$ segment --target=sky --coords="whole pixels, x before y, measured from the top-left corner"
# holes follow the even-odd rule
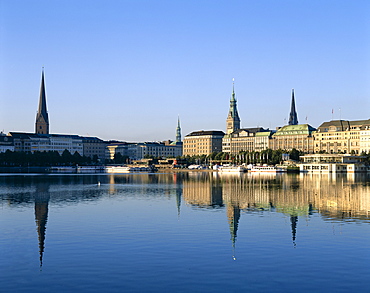
[[[307,123],[314,127],[333,119],[357,120],[370,119],[370,0],[347,1],[231,0],[226,1],[204,0],[160,0],[42,1],[0,0],[0,131],[34,132],[39,96],[42,70],[44,66],[47,101],[51,133],[96,136],[104,140],[151,141],[175,140],[177,121],[179,116],[183,136],[198,130],[225,130],[234,77],[236,98],[242,127],[261,127],[273,129],[287,124],[290,110],[291,92],[294,87],[299,124]]]

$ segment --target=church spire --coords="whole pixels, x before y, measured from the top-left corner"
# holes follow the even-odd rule
[[[178,116],[178,124],[176,130],[176,143],[181,143],[181,133],[180,120]]]
[[[49,134],[49,122],[47,109],[46,102],[46,94],[45,90],[44,73],[44,68],[42,71],[42,77],[40,91],[39,106],[36,118],[35,129],[35,133],[38,134]]]
[[[294,93],[294,89],[292,89],[292,94],[291,109],[289,117],[289,120],[288,124],[291,125],[297,125],[298,123],[298,119],[296,111]]]
[[[230,101],[230,106],[228,116],[226,122],[226,128],[227,134],[229,134],[240,128],[240,120],[237,109],[237,102],[235,97],[234,84],[234,78],[233,81],[233,86],[232,95]]]

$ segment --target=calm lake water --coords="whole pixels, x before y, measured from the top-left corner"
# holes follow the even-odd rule
[[[285,175],[267,176],[246,174],[238,175],[196,172],[180,172],[163,174],[77,175],[0,175],[1,208],[0,213],[0,274],[1,292],[370,292],[370,180],[368,176]]]

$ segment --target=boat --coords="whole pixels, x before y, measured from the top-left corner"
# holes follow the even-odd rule
[[[205,168],[201,165],[189,165],[188,168],[190,170],[200,170]]]
[[[106,166],[104,170],[108,173],[120,173],[137,172],[152,172],[156,170],[151,166]]]
[[[54,166],[50,167],[50,172],[55,173],[96,173],[103,172],[104,170],[104,166],[81,166],[75,165],[77,166]]]
[[[237,173],[246,172],[247,170],[244,166],[240,165],[239,166],[227,165],[222,165],[224,166],[220,166],[216,169],[220,172],[227,173]]]
[[[79,173],[98,173],[104,171],[104,166],[77,166],[76,168],[76,172]]]
[[[278,173],[287,172],[287,170],[283,168],[274,166],[270,166],[264,165],[262,166],[253,166],[250,170],[250,172],[259,173]]]
[[[53,166],[51,167],[50,168],[50,172],[55,173],[53,172],[58,173],[76,173],[76,167],[74,166]]]

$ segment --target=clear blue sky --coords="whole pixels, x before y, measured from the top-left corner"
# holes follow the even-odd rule
[[[284,125],[290,110],[291,89],[295,88],[296,102],[299,122],[317,127],[324,121],[334,119],[360,120],[370,118],[370,1],[295,1],[245,1],[183,0],[151,1],[37,1],[0,0],[0,130],[33,132],[40,90],[41,70],[44,65],[48,109],[51,132],[96,136],[105,139],[116,139],[128,141],[174,140],[178,114],[180,118],[183,136],[195,130],[225,130],[233,77],[239,112],[243,127],[259,126],[273,128]]]

